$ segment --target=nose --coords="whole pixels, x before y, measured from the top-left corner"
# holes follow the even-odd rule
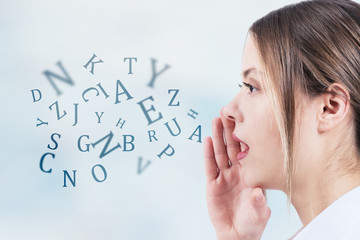
[[[225,107],[223,107],[222,111],[225,117],[230,120],[234,122],[242,122],[244,121],[244,117],[242,112],[239,106],[240,103],[239,94],[233,98]]]

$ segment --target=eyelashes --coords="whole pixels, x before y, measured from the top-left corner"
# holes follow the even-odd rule
[[[243,85],[241,85],[240,83],[238,84],[241,89],[243,86],[244,85],[246,87],[250,90],[250,93],[253,93],[259,90],[259,89],[256,88],[250,84],[243,82]]]

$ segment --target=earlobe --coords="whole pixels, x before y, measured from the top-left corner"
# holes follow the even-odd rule
[[[319,132],[323,132],[328,131],[332,129],[339,124],[345,119],[349,112],[350,104],[349,99],[350,101],[350,96],[348,90],[342,85],[338,83],[335,83],[330,85],[326,93],[323,93],[320,98],[321,110],[318,116],[318,127]]]

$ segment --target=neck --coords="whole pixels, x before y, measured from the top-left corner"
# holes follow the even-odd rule
[[[297,212],[304,226],[305,226],[315,218],[319,214],[332,203],[340,197],[354,188],[360,185],[360,174],[341,174],[335,173],[337,174],[318,174],[312,177],[306,176],[305,181],[303,180],[301,184],[298,184],[293,188],[297,190],[293,192],[291,201]]]

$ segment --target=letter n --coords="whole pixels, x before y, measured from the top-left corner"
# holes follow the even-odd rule
[[[55,90],[57,94],[57,95],[61,95],[62,93],[58,88],[54,81],[54,79],[57,79],[66,83],[70,85],[74,85],[74,83],[71,78],[66,71],[62,65],[61,61],[60,60],[57,64],[63,73],[64,76],[61,76],[55,73],[45,70],[43,73],[47,78]]]
[[[63,187],[67,187],[66,182],[67,177],[71,183],[74,188],[75,186],[76,174],[76,170],[72,170],[73,172],[73,177],[72,179],[67,170],[63,170],[64,174],[64,183]]]
[[[101,139],[94,143],[91,143],[91,144],[94,149],[96,145],[101,142],[107,139],[107,140],[103,149],[99,157],[101,158],[105,156],[113,151],[118,148],[121,148],[120,144],[118,142],[117,145],[109,150],[107,150],[110,143],[113,137],[113,134],[110,130],[110,133]]]

